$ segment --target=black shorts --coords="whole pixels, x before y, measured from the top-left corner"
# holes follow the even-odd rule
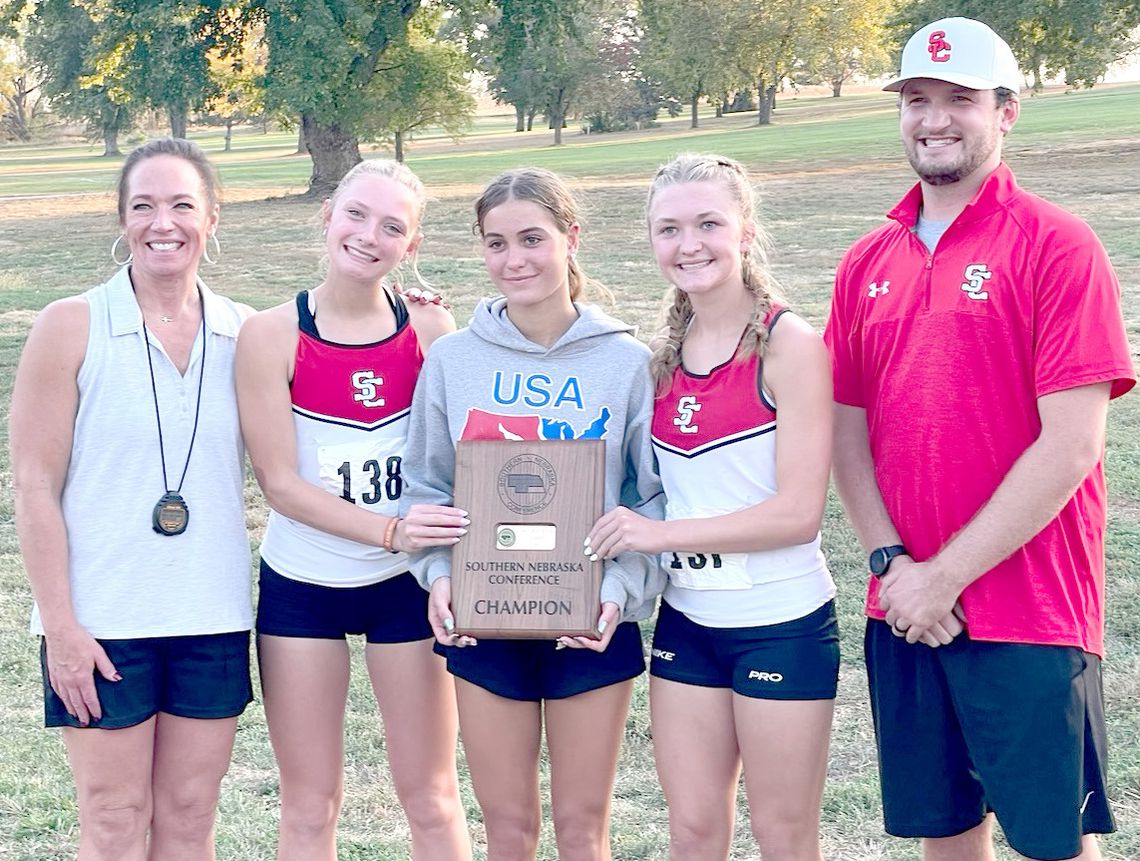
[[[122,678],[117,682],[106,681],[98,671],[94,673],[96,691],[102,710],[102,718],[89,724],[92,728],[117,729],[138,725],[159,712],[187,718],[214,719],[234,717],[241,714],[253,698],[250,674],[249,631],[219,634],[131,639],[97,639]],[[45,727],[82,727],[77,719],[69,713],[49,682],[46,658],[46,640],[41,639],[41,655],[45,708]]]
[[[1099,658],[1074,647],[972,641],[963,633],[950,644],[933,649],[895,636],[885,622],[868,620],[865,647],[883,793],[886,832],[901,837],[950,837],[977,826],[989,810],[994,811],[1012,849],[1033,859],[1068,859],[1080,854],[1082,834],[1113,832],[1115,827],[1106,792],[1106,734]]]
[[[736,693],[753,698],[787,700],[812,700],[835,699],[839,665],[839,636],[834,603],[829,601],[804,617],[786,622],[754,627],[714,628],[698,624],[665,602],[661,605],[651,653],[650,675],[685,684],[733,689]]]
[[[531,701],[566,698],[634,678],[646,670],[639,626],[631,621],[618,625],[606,650],[600,653],[585,649],[557,649],[554,639],[480,639],[475,646],[447,647],[436,644],[435,651],[446,658],[449,672],[494,694],[514,700]]]
[[[364,634],[368,643],[387,644],[419,641],[433,636],[427,616],[428,594],[408,572],[374,584],[341,588],[306,583],[285,577],[267,565],[263,560],[260,567],[259,592],[256,627],[259,634],[286,637],[322,639],[343,639],[349,634]]]

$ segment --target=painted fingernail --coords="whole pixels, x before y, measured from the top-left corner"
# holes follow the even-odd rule
[[[468,518],[470,513],[464,510],[460,510],[461,517]]]
[[[568,647],[565,642],[557,641],[555,645],[555,650],[562,650]]]
[[[592,562],[595,562],[599,560],[599,558],[598,554],[594,553],[592,553],[589,557]]]
[[[588,547],[589,547],[591,542],[589,536],[588,536],[584,539],[583,544],[583,546]]]
[[[460,528],[456,534],[460,536],[465,535],[469,532],[466,528]]]
[[[464,516],[461,522],[461,525],[465,527],[470,525],[471,521],[470,520],[467,516]]]
[[[599,634],[604,634],[608,624],[607,620],[603,619],[600,619],[597,625],[597,629]]]
[[[445,618],[443,621],[443,626],[447,632],[452,632],[454,629],[454,622],[452,618]]]
[[[113,681],[117,682],[122,680],[122,676],[120,673],[116,672],[113,677]]]
[[[588,557],[593,554],[592,548],[588,545],[583,548],[583,555]]]

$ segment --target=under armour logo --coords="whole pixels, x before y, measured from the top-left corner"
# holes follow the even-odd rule
[[[939,30],[931,33],[928,42],[927,50],[930,53],[932,62],[943,63],[950,61],[951,44],[945,39],[946,35],[945,31]]]
[[[988,300],[988,292],[983,289],[985,282],[991,278],[993,274],[984,262],[967,265],[964,271],[966,282],[961,285],[961,289],[973,300]]]
[[[383,384],[383,378],[376,375],[372,369],[356,371],[352,376],[352,384],[356,391],[353,396],[354,400],[361,402],[363,406],[371,408],[384,406],[385,402],[384,398],[378,395],[378,387]]]
[[[677,405],[678,416],[673,418],[673,424],[683,433],[690,434],[698,432],[698,428],[693,422],[694,414],[702,409],[702,405],[697,400],[695,396],[688,395],[680,398]]]
[[[873,299],[878,297],[880,295],[885,295],[889,293],[890,280],[884,280],[881,286],[876,282],[871,283],[868,288],[868,297]]]

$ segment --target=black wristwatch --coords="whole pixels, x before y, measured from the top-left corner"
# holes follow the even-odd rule
[[[908,551],[903,545],[898,544],[879,547],[873,550],[869,557],[869,570],[876,577],[881,577],[887,573],[894,558],[901,555],[907,555]]]

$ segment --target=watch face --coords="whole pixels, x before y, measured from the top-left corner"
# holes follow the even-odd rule
[[[883,576],[888,570],[894,557],[906,554],[906,549],[901,545],[892,545],[890,546],[876,548],[870,555],[869,560],[869,568],[872,574],[876,576]]]

